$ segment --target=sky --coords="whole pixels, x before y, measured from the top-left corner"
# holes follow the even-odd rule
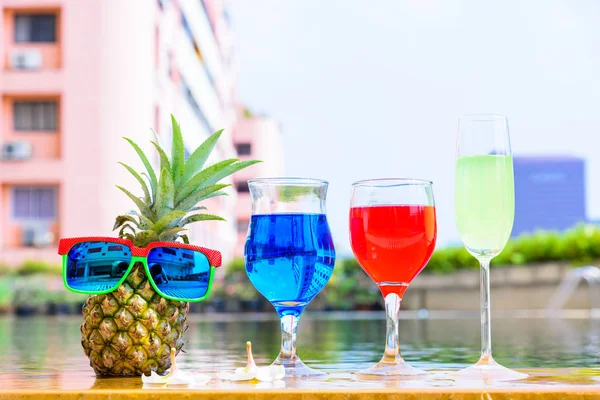
[[[498,113],[508,116],[513,155],[575,155],[586,159],[587,211],[589,218],[600,218],[600,0],[505,0],[496,2],[476,0],[230,0],[229,8],[239,64],[238,98],[255,112],[267,114],[281,122],[285,149],[285,175],[327,179],[330,184],[327,202],[327,213],[338,252],[344,254],[350,251],[348,236],[348,212],[351,184],[356,180],[381,177],[407,177],[433,180],[438,220],[438,247],[457,242],[453,200],[455,147],[458,117],[475,113]]]

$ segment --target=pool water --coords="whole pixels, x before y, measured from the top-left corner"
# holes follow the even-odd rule
[[[587,368],[599,366],[600,358],[600,319],[501,318],[493,320],[493,333],[494,355],[497,361],[511,368],[529,369],[544,368]],[[186,336],[185,353],[177,357],[182,366],[196,370],[213,371],[233,368],[245,365],[245,341],[251,341],[256,362],[260,365],[267,365],[277,356],[280,341],[279,322],[273,314],[191,315]],[[12,318],[0,317],[0,373],[15,373],[34,377],[59,371],[92,371],[80,345],[79,327],[81,319],[77,317]],[[300,321],[298,344],[299,355],[310,366],[328,371],[354,371],[366,368],[380,359],[384,345],[384,314],[377,312],[363,313],[307,313]],[[444,319],[402,319],[400,326],[401,350],[405,359],[417,368],[441,370],[465,367],[477,361],[479,353],[479,320],[472,318]]]

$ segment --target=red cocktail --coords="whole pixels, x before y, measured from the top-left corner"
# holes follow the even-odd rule
[[[350,209],[350,226],[352,247],[357,260],[365,271],[379,286],[384,296],[390,293],[395,293],[401,297],[408,285],[425,266],[434,250],[436,239],[436,218],[434,206],[414,205],[382,205],[380,206],[354,207]]]
[[[387,318],[387,337],[384,357],[379,363],[360,373],[372,375],[419,375],[425,372],[414,368],[405,363],[400,354],[398,340],[398,316],[401,299],[409,284],[426,265],[434,250],[437,236],[436,217],[431,182],[411,179],[380,179],[354,183],[349,219],[352,250],[364,271],[377,283],[385,299]]]

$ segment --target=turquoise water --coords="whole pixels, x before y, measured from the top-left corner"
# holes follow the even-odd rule
[[[494,319],[493,330],[494,356],[500,363],[513,368],[541,368],[595,367],[600,363],[600,319]],[[81,348],[78,317],[36,318],[17,319],[0,317],[0,372],[8,372],[37,377],[65,370],[92,372]],[[244,365],[245,341],[252,340],[255,359],[260,365],[270,363],[277,355],[280,341],[279,323],[273,314],[217,315],[218,321],[209,321],[211,315],[193,315],[186,336],[185,353],[177,357],[181,363],[199,370],[221,370]],[[384,343],[384,322],[382,313],[314,314],[308,313],[301,318],[298,342],[299,354],[307,364],[319,369],[353,371],[365,368],[380,359]],[[461,368],[477,361],[479,345],[479,320],[465,319],[401,320],[400,330],[402,354],[415,367],[427,369]]]

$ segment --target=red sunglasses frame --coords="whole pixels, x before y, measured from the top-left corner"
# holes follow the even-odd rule
[[[181,248],[200,252],[206,255],[211,267],[220,267],[222,264],[222,255],[220,251],[215,250],[193,245],[177,242],[153,242],[144,248],[136,247],[132,241],[126,239],[110,237],[80,237],[76,238],[59,239],[58,250],[58,255],[67,255],[73,246],[76,244],[84,242],[110,242],[125,245],[131,249],[132,256],[141,257],[147,257],[150,250],[160,247],[170,247]]]

